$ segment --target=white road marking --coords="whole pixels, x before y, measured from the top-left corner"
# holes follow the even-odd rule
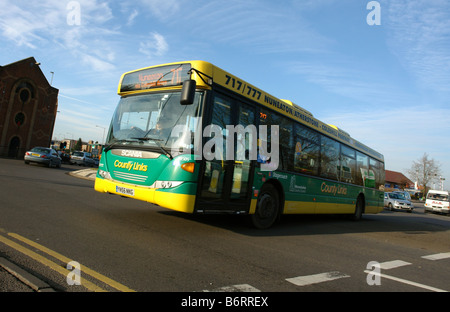
[[[380,268],[386,270],[395,268],[407,265],[411,265],[411,263],[400,260],[392,260],[394,261],[389,261],[381,263],[380,264]]]
[[[291,278],[286,279],[286,282],[287,281],[298,286],[303,286],[325,282],[343,278],[351,277],[350,276],[343,273],[336,271],[332,271],[334,272],[330,272],[312,275],[302,276]]]
[[[448,291],[444,290],[433,287],[418,283],[399,278],[388,275],[382,273],[378,273],[373,271],[368,270],[364,270],[365,273],[374,275],[389,279],[402,283],[421,288],[436,292],[446,292]]]
[[[423,256],[422,257],[422,258],[430,260],[439,260],[443,259],[450,258],[450,252],[446,252],[448,253],[440,253],[431,255]]]
[[[290,278],[285,279],[285,280],[297,286],[305,286],[350,277],[349,275],[336,271]],[[365,273],[374,275],[424,289],[436,292],[448,292],[448,291],[411,281],[399,278],[382,273],[379,273],[365,269]],[[248,284],[241,284],[237,285],[226,286],[211,290],[203,290],[203,292],[260,292],[262,291]],[[380,269],[384,270],[388,270],[412,264],[401,260],[393,260],[380,263]],[[423,256],[422,258],[430,260],[438,260],[450,258],[450,252]]]
[[[260,292],[262,291],[248,284],[240,284],[238,285],[234,285],[221,287],[213,290],[203,290],[203,292]]]

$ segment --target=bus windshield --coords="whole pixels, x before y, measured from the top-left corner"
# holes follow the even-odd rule
[[[166,154],[172,151],[177,151],[181,149],[188,150],[193,148],[193,138],[199,124],[201,105],[203,94],[202,92],[196,92],[194,104],[190,105],[180,105],[180,92],[167,92],[165,93],[134,95],[121,98],[112,119],[112,123],[109,131],[107,144],[111,147],[118,145],[124,145],[128,148],[134,147],[155,149],[164,151]],[[172,133],[173,129],[182,129],[185,131],[176,133]],[[183,133],[188,134],[190,137],[183,136]]]

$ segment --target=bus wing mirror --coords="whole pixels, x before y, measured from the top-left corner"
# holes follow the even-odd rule
[[[190,105],[194,103],[195,92],[196,88],[196,81],[191,79],[192,80],[184,80],[183,85],[181,93],[180,104],[183,105]]]

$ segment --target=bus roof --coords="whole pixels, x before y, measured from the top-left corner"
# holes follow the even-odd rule
[[[213,84],[217,84],[271,109],[276,111],[294,120],[353,147],[367,154],[380,161],[384,161],[383,155],[354,139],[346,132],[333,125],[326,124],[315,118],[310,112],[288,100],[279,99],[237,77],[206,61],[195,60],[191,61],[187,61],[163,64],[131,71],[123,74],[120,81],[118,89],[118,94],[122,96],[137,93],[148,92],[155,89],[163,91],[181,87],[184,80],[193,79],[197,81],[197,88],[202,89],[211,89]]]

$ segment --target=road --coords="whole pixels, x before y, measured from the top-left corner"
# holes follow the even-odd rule
[[[360,222],[353,222],[337,216],[286,216],[270,230],[254,230],[243,216],[201,216],[185,215],[146,203],[111,195],[94,192],[92,181],[77,178],[68,174],[79,167],[65,165],[60,169],[25,164],[20,160],[0,159],[0,257],[5,257],[42,279],[58,291],[71,292],[100,291],[179,292],[226,291],[298,292],[419,292],[450,291],[450,217],[424,213],[421,206],[412,213],[386,211],[377,215],[366,215]],[[72,283],[66,278],[70,275]]]

